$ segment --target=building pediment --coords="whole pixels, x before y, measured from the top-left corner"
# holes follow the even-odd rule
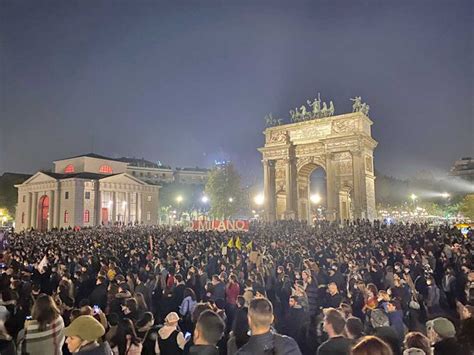
[[[122,174],[118,174],[111,176],[105,177],[101,179],[100,178],[100,182],[116,183],[125,184],[130,184],[146,186],[150,185],[148,184],[143,181],[132,176],[127,173],[120,173]]]
[[[49,182],[53,182],[57,181],[56,179],[50,176],[45,173],[41,172],[38,172],[32,176],[21,185],[26,185],[40,183]]]

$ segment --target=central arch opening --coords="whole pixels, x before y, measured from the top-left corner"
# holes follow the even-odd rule
[[[327,207],[327,192],[326,173],[323,167],[314,163],[309,163],[300,168],[297,181],[298,187],[298,211],[299,219],[308,221],[310,223],[325,219]]]

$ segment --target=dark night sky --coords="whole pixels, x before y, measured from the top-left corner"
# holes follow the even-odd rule
[[[243,175],[250,179],[261,175],[260,156],[256,149],[263,144],[263,116],[270,112],[285,117],[289,109],[300,105],[320,91],[324,100],[334,100],[337,114],[348,112],[351,107],[350,97],[359,95],[370,104],[374,138],[380,143],[375,153],[376,168],[384,173],[400,176],[412,175],[419,170],[447,171],[457,157],[473,155],[474,67],[474,1],[412,1],[236,1],[74,1],[0,0],[0,83],[1,95],[0,118],[0,171],[29,172],[50,167],[53,160],[92,151],[114,157],[126,155],[146,158],[174,166],[209,166],[214,159],[229,159],[236,162]]]

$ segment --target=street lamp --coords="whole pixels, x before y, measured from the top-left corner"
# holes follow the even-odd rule
[[[201,201],[201,202],[205,204],[209,202],[209,198],[206,196],[202,196]]]
[[[259,194],[255,196],[254,199],[255,204],[259,206],[263,205],[264,201],[264,196],[263,194]]]
[[[176,199],[176,200],[178,203],[178,204],[182,202],[183,201],[183,197],[180,195],[178,195]]]
[[[441,194],[441,198],[442,197],[446,199],[450,197],[450,194],[446,192],[445,192]]]
[[[411,198],[413,202],[417,199],[417,194],[416,196],[413,192],[410,196],[410,198]]]
[[[231,197],[227,200],[231,203],[233,202],[233,198]]]
[[[312,194],[310,197],[310,199],[311,203],[316,204],[320,203],[321,201],[321,197],[320,195],[316,193],[317,194]]]

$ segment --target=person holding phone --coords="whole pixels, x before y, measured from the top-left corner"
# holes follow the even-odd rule
[[[213,311],[207,310],[202,313],[199,317],[194,332],[194,346],[191,347],[190,351],[190,355],[218,355],[219,351],[217,344],[224,334],[225,326],[224,322],[218,314]]]

